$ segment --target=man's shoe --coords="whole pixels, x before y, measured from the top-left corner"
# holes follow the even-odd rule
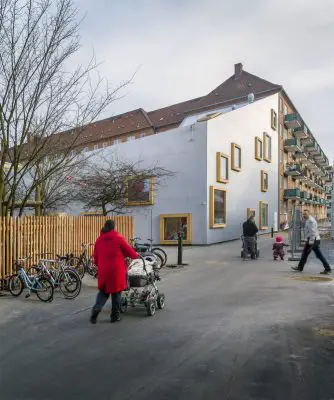
[[[303,270],[299,267],[291,267],[292,270],[298,272],[302,272]]]
[[[320,272],[320,274],[326,275],[331,273],[333,271],[330,269],[325,269],[325,270]]]

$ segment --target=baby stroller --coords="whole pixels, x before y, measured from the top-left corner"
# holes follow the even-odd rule
[[[140,256],[140,259],[133,260],[129,263],[127,277],[128,285],[127,290],[123,292],[121,302],[121,312],[124,313],[128,310],[128,306],[134,307],[139,306],[144,306],[146,309],[149,316],[153,316],[157,309],[163,309],[165,305],[165,295],[159,292],[156,282],[161,280],[156,260]]]
[[[243,234],[241,237],[242,243],[241,258],[243,258],[243,260],[246,260],[249,255],[250,257],[250,253],[248,247],[246,250],[245,245],[245,240]],[[257,241],[257,234],[255,237],[255,257],[256,259],[259,258],[260,254],[260,252],[258,248]]]

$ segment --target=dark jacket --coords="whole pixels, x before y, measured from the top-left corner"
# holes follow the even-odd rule
[[[258,230],[257,226],[256,226],[255,222],[250,221],[252,220],[247,220],[243,225],[243,236],[248,237],[253,237],[257,234]]]

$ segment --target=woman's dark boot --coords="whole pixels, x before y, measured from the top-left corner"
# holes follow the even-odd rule
[[[96,324],[97,320],[97,318],[99,314],[100,311],[96,310],[98,309],[93,308],[90,319],[90,321],[92,324]]]
[[[111,316],[111,321],[112,323],[117,322],[121,320],[120,313],[119,311],[114,311],[113,309]]]

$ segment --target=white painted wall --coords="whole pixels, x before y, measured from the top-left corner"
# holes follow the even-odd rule
[[[209,205],[209,186],[213,185],[227,189],[227,223],[225,228],[208,229],[207,244],[239,238],[242,232],[241,226],[246,217],[247,208],[255,208],[257,217],[257,224],[259,220],[259,201],[267,201],[269,205],[269,228],[274,225],[274,213],[278,211],[278,132],[271,129],[271,109],[275,110],[278,116],[278,95],[274,95],[208,121],[207,144],[207,201]],[[216,182],[216,152],[226,153],[231,156],[231,142],[237,143],[242,149],[242,172],[237,172],[230,170],[230,181],[227,185]],[[267,132],[272,138],[272,163],[255,160],[255,136],[263,138],[263,132]],[[261,169],[268,171],[269,177],[269,191],[261,192]],[[207,226],[209,226],[209,206],[207,212]]]
[[[192,243],[197,244],[205,243],[207,234],[206,225],[206,200],[206,123],[203,123],[192,132],[189,126],[127,142],[104,149],[101,156],[106,158],[115,152],[122,159],[127,159],[135,161],[143,161],[142,166],[150,166],[154,164],[177,173],[175,177],[168,180],[162,187],[158,187],[155,195],[154,206],[128,208],[129,213],[135,217],[135,234],[145,240],[152,236],[156,244],[160,242],[160,214],[192,213],[193,231]],[[71,206],[69,212],[77,214],[82,211],[81,205]],[[151,221],[151,208],[152,210],[152,224]]]

